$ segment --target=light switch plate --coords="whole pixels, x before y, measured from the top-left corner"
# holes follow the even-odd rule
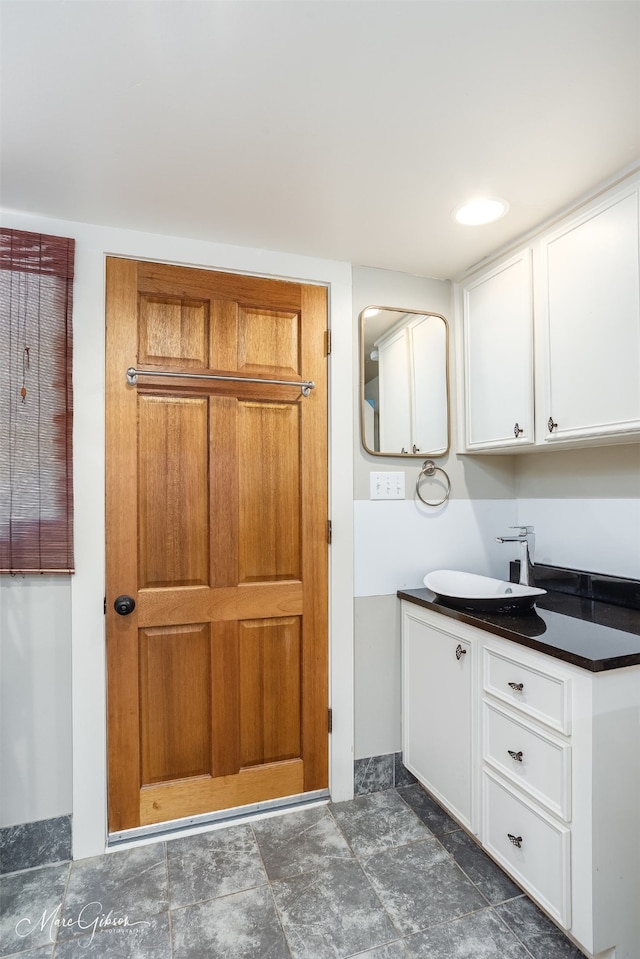
[[[370,499],[405,499],[405,472],[394,471],[392,472],[370,472]]]

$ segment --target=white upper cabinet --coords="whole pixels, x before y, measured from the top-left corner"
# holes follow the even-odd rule
[[[633,441],[640,437],[640,178],[636,175],[542,233],[517,253],[468,280],[462,287],[464,398],[464,452],[509,451]]]
[[[525,250],[463,287],[464,358],[465,368],[466,449],[505,448],[534,444],[533,367],[533,304],[530,248]]]
[[[572,438],[590,438],[638,431],[640,427],[640,276],[638,190],[637,186],[613,196],[581,216],[571,220],[541,241],[540,342],[541,402],[541,439],[549,444]]]

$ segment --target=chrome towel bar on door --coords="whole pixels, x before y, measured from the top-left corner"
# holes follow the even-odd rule
[[[127,384],[136,385],[138,376],[160,376],[178,378],[198,379],[236,382],[241,383],[257,383],[282,386],[292,386],[300,388],[303,396],[307,397],[315,386],[314,381],[291,381],[245,377],[216,374],[188,373],[159,370],[138,370],[130,367],[126,372]]]

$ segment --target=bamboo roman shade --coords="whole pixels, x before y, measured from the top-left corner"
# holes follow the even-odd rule
[[[70,239],[0,228],[0,572],[73,572],[72,401],[72,302],[74,239]]]

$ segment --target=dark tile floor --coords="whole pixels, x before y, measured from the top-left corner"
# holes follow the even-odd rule
[[[583,955],[534,905],[417,784],[210,832],[125,850],[92,859],[31,869],[1,877],[0,953],[2,957],[18,955],[23,959],[306,959],[516,959],[579,959]]]

